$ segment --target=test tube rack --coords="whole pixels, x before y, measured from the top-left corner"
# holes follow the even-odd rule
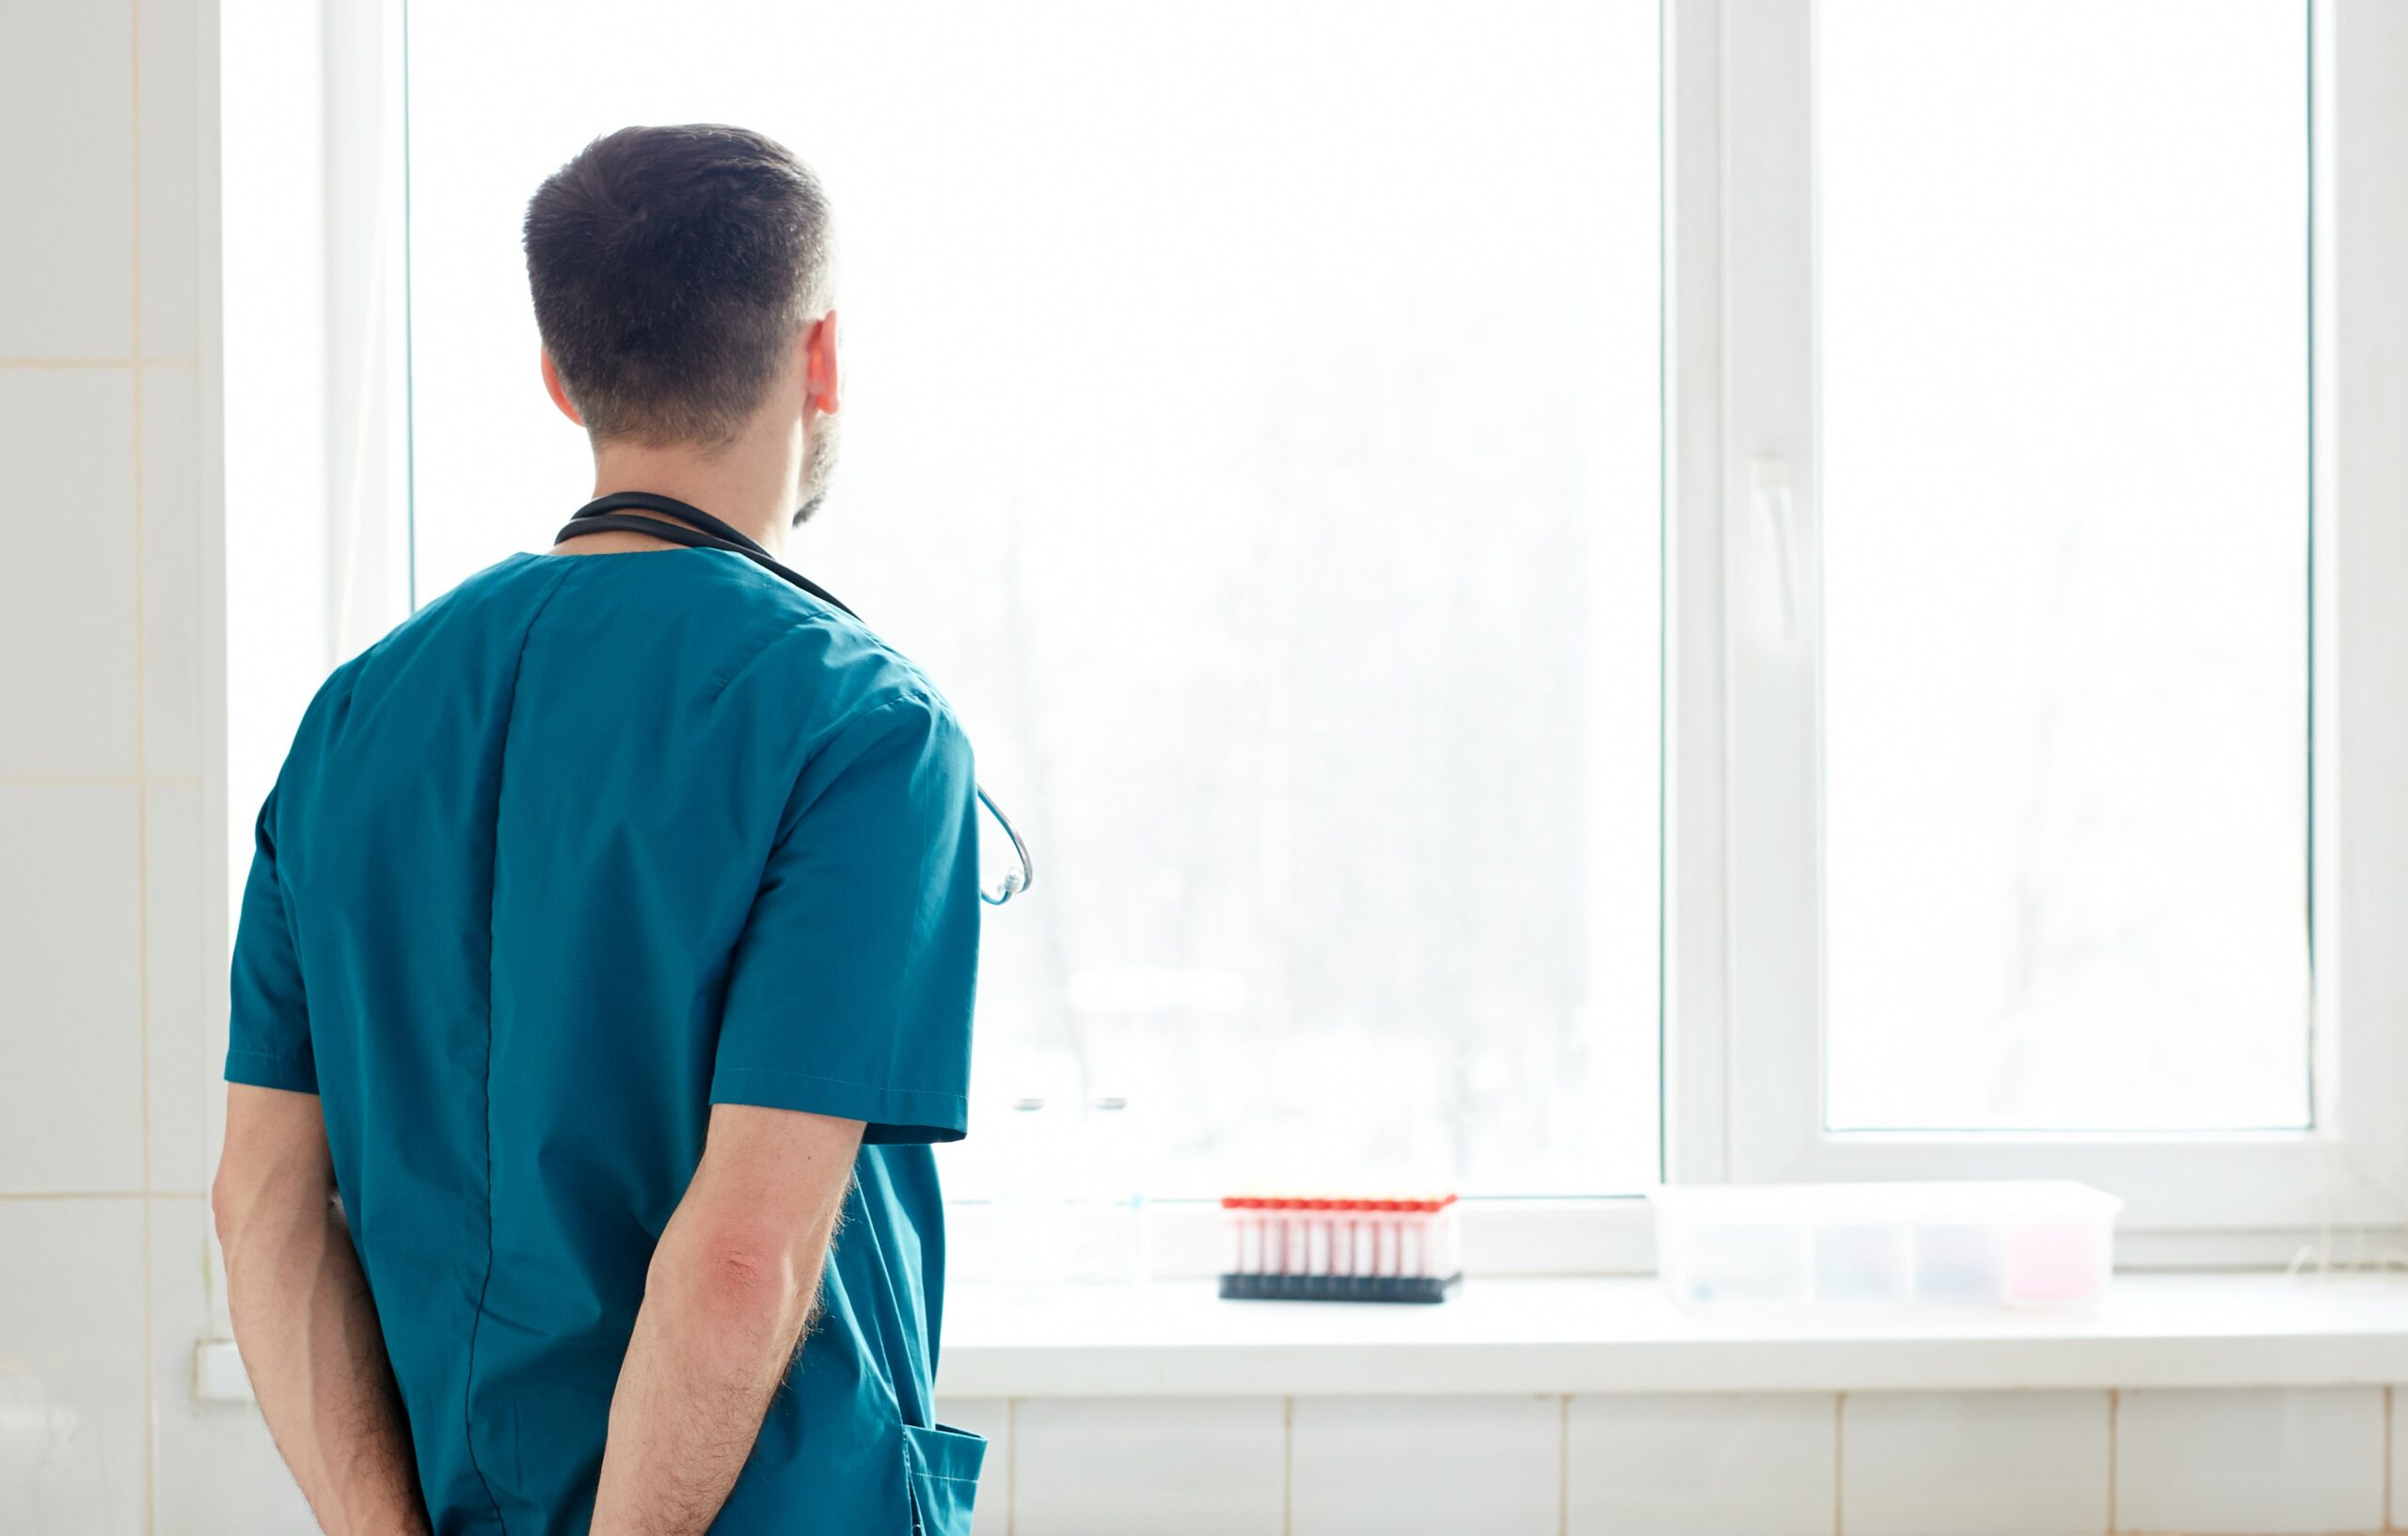
[[[1460,1208],[1455,1195],[1432,1197],[1377,1198],[1233,1196],[1222,1197],[1223,1257],[1218,1293],[1223,1299],[1365,1301],[1434,1304],[1461,1290],[1462,1278]]]

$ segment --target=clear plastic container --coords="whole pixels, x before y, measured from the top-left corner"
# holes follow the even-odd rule
[[[2103,1299],[2112,1276],[2114,1227],[2121,1200],[2073,1181],[1967,1181],[1756,1186],[1668,1186],[1654,1193],[1658,1276],[1675,1301],[1698,1308],[1840,1306],[2086,1306]]]
[[[1142,1143],[1142,1126],[1134,1120],[1128,1098],[1114,1093],[1093,1096],[1078,1131],[1066,1210],[1067,1237],[1058,1278],[1084,1283],[1141,1283],[1151,1277],[1151,1221],[1145,1195],[1148,1164]]]

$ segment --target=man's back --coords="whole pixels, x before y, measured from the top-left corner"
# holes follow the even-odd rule
[[[911,1529],[906,1475],[975,1477],[978,1442],[928,1427],[943,1248],[930,1142],[962,1133],[977,915],[974,798],[968,744],[927,680],[853,621],[723,550],[668,548],[590,555],[514,555],[470,578],[335,673],[311,705],[259,825],[261,850],[237,950],[231,1079],[319,1092],[337,1180],[373,1295],[436,1532],[582,1532],[590,1515],[612,1397],[656,1244],[700,1160],[711,1102],[755,1104],[865,1121],[868,1129],[824,1286],[825,1309],[714,1529],[783,1531],[841,1490],[846,1529]]]

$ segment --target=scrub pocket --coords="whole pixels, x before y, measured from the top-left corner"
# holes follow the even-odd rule
[[[913,1508],[915,1536],[968,1536],[977,1481],[987,1444],[983,1436],[941,1425],[931,1428],[904,1425],[903,1432],[907,1477]]]

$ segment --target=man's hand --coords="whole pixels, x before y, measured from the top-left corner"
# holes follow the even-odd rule
[[[713,1109],[704,1156],[652,1259],[644,1296],[613,1399],[591,1536],[700,1536],[713,1522],[752,1450],[772,1395],[795,1357],[817,1292],[826,1254],[851,1180],[863,1122],[741,1104],[718,1104]]]
[[[236,1084],[230,1085],[226,1142],[212,1201],[226,1262],[230,1304],[242,1357],[272,1434],[319,1522],[329,1536],[426,1536],[430,1528],[374,1305],[346,1227],[340,1215],[320,1100],[313,1094]]]

